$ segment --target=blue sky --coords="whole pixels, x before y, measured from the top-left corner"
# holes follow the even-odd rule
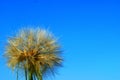
[[[23,27],[30,26],[36,27],[41,26],[39,27],[47,28],[55,34],[55,36],[60,37],[59,43],[63,46],[64,54],[63,53],[64,59],[65,59],[63,64],[65,66],[57,71],[60,73],[54,78],[51,79],[56,80],[120,80],[120,2],[116,0],[83,0],[85,1],[79,0],[22,0],[16,1],[12,0],[8,1],[6,0],[2,1],[2,0],[0,2],[0,29],[1,27],[0,34],[0,44],[1,42],[0,49],[0,76],[1,80],[16,80],[15,75],[6,65],[5,59],[1,56],[4,54],[4,50],[6,42],[8,37],[14,35],[17,31]]]

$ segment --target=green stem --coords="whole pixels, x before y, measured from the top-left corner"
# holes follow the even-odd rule
[[[29,71],[28,76],[29,80],[33,80],[33,76],[31,71]]]
[[[41,70],[38,75],[38,80],[42,80],[42,75]]]
[[[17,72],[16,80],[18,80],[18,68],[17,70],[16,74]]]
[[[42,80],[42,73],[40,72],[41,73],[40,76],[40,80]]]
[[[27,80],[27,69],[25,67],[25,80]]]

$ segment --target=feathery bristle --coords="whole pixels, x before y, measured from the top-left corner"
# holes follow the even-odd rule
[[[57,42],[55,38],[54,38],[52,34],[47,31],[43,29],[39,29],[41,28],[37,29],[23,29],[15,36],[11,38],[9,38],[8,43],[8,45],[6,47],[6,54],[5,54],[8,59],[8,66],[14,69],[14,68],[20,68],[24,69],[24,68],[28,70],[32,71],[33,74],[37,72],[38,72],[38,69],[40,72],[46,72],[43,70],[48,70],[44,68],[48,67],[46,68],[51,68],[55,66],[55,64],[61,64],[62,60],[57,53],[60,53],[61,51],[60,47]],[[41,73],[43,74],[45,73]],[[35,76],[37,76],[36,74]],[[19,64],[19,67],[18,66]]]

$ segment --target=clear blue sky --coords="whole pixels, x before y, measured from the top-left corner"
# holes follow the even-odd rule
[[[0,50],[0,76],[1,80],[16,80],[14,73],[6,66],[5,60],[1,55],[5,54],[4,53],[4,48],[7,41],[8,36],[12,36],[13,35],[21,28],[27,26],[40,26],[45,28],[49,28],[56,36],[60,37],[60,40],[59,40],[63,47],[64,53],[63,55],[65,60],[64,61],[64,67],[59,69],[59,75],[52,79],[55,80],[120,80],[120,2],[115,0],[95,0],[97,1],[91,0],[58,0],[21,0],[17,1],[11,0],[10,1],[4,0],[0,0]]]

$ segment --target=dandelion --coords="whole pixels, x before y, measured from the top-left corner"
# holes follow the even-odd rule
[[[36,28],[38,29],[33,29],[27,28],[29,29],[22,29],[18,34],[14,36],[9,38],[8,41],[8,45],[7,43],[6,48],[5,55],[8,61],[7,63],[9,67],[13,69],[13,70],[17,70],[19,69],[24,71],[25,76],[25,80],[43,80],[43,76],[46,72],[50,70],[52,73],[56,66],[60,66],[62,61],[62,59],[60,55],[61,54],[61,50],[60,46],[57,41],[51,33],[44,29]],[[17,73],[17,77],[18,79],[18,75]]]

